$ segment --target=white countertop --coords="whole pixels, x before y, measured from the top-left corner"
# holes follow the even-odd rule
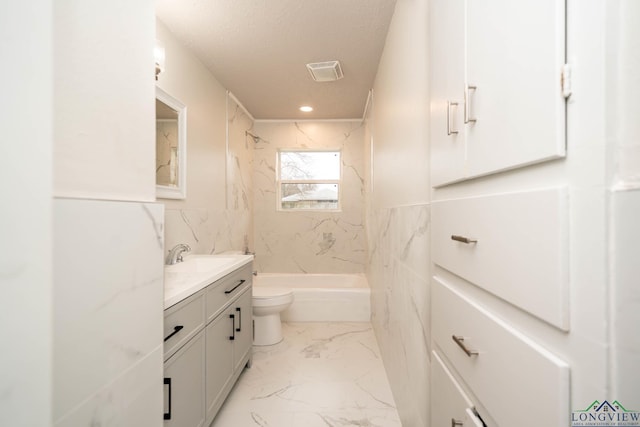
[[[229,254],[222,254],[220,255],[192,255],[185,257],[185,261],[174,266],[165,266],[164,279],[164,310],[199,291],[215,281],[249,263],[254,259],[253,255]],[[214,259],[221,262],[215,268],[207,271],[198,271],[197,261],[204,259]],[[189,271],[190,265],[194,265],[194,271]],[[180,272],[170,271],[180,268]]]

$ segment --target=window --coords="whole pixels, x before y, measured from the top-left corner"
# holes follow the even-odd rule
[[[325,151],[291,150],[280,150],[278,154],[278,209],[283,210],[340,210],[339,200],[341,173],[341,154],[339,150]]]

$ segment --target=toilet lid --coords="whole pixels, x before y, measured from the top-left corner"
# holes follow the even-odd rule
[[[288,288],[276,287],[267,287],[253,286],[253,298],[269,298],[289,295],[293,293],[292,289]]]

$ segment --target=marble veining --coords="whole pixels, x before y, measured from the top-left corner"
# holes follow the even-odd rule
[[[255,143],[250,135],[253,125],[252,120],[232,98],[228,96],[227,107],[228,115],[227,119],[226,164],[226,182],[210,182],[206,192],[219,190],[224,199],[220,197],[221,202],[216,204],[205,201],[199,202],[197,198],[188,199],[186,204],[177,205],[171,204],[166,211],[166,248],[170,248],[180,243],[187,243],[192,249],[192,253],[203,254],[216,254],[228,251],[241,251],[245,249],[253,250],[253,155]]]
[[[364,159],[363,155],[364,129],[361,121],[348,122],[257,122],[251,132],[259,138],[255,144],[253,169],[254,201],[254,224],[256,240],[256,267],[260,272],[289,273],[364,273],[367,260],[363,213],[364,199]],[[343,170],[341,192],[341,212],[306,211],[278,211],[275,191],[277,150],[285,148],[318,149],[340,149]]]
[[[430,305],[429,244],[430,221],[429,204],[381,209],[369,209],[367,213],[367,236],[370,248],[367,273],[372,292],[372,322],[380,347],[381,354],[385,364],[403,423],[407,425],[428,425],[428,409],[423,403],[429,400]]]
[[[157,385],[162,373],[163,276],[162,253],[163,206],[159,204],[71,199],[55,199],[54,204],[54,227],[56,249],[54,253],[53,368],[53,422],[58,427],[89,425],[115,426],[128,425],[151,425],[161,409],[162,391]]]
[[[237,426],[290,427],[364,426],[369,427],[388,427],[401,426],[373,331],[370,323],[283,323],[285,339],[277,345],[268,347],[254,347],[253,367],[245,370],[213,423],[213,427]]]

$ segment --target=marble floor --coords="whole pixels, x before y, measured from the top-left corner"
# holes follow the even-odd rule
[[[213,423],[212,427],[340,427],[345,426],[390,427],[401,426],[372,328],[369,323],[320,323],[283,323],[284,340],[277,345],[265,347],[254,347],[253,366],[249,369],[245,369]]]

